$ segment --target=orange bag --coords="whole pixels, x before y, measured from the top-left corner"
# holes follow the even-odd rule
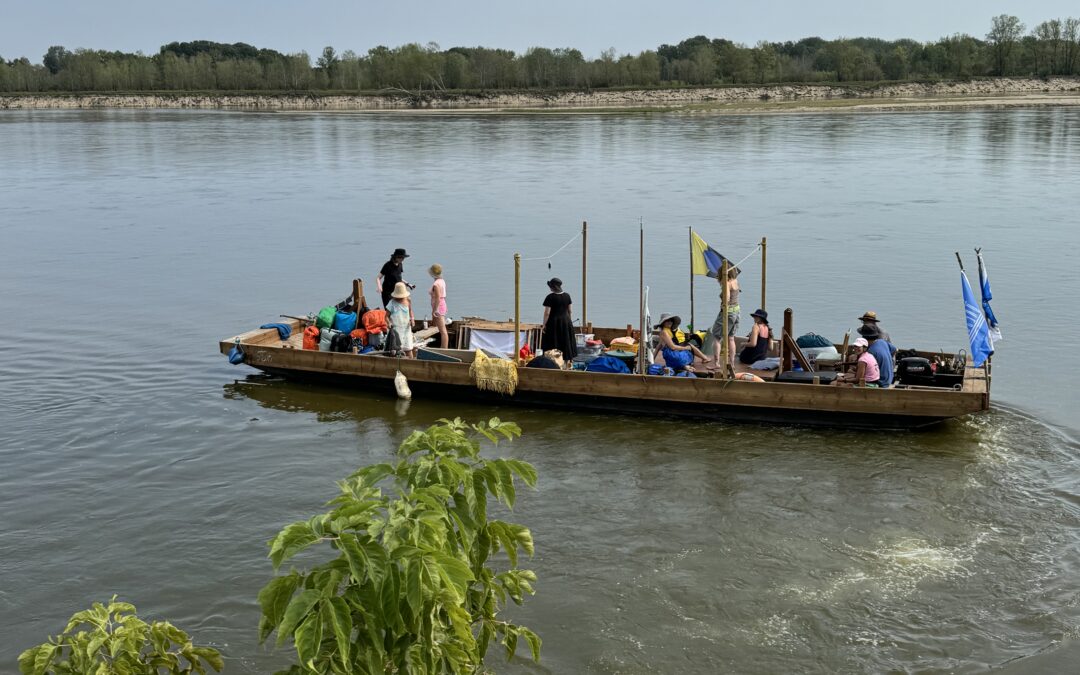
[[[303,336],[303,350],[318,350],[318,348],[320,337],[320,329],[313,325],[309,325],[304,329]]]
[[[360,344],[366,346],[367,342],[367,330],[360,328],[354,330],[350,332],[350,337],[360,342]]]
[[[376,310],[370,310],[363,315],[363,326],[367,333],[383,333],[387,332],[387,311],[380,309]]]

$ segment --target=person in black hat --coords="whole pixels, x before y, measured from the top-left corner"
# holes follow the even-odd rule
[[[750,365],[767,357],[770,340],[770,328],[768,322],[768,315],[765,310],[759,308],[751,314],[754,324],[743,349],[739,354],[740,363]]]
[[[894,362],[893,355],[895,348],[885,339],[877,326],[872,323],[859,327],[858,333],[870,343],[866,351],[874,358],[878,365],[880,375],[880,379],[874,382],[868,382],[868,384],[876,384],[884,389],[892,385],[894,373]]]
[[[404,248],[396,248],[390,258],[382,267],[376,281],[377,290],[380,292],[384,308],[387,307],[391,299],[391,295],[397,283],[403,281],[403,262],[405,258],[409,257]],[[409,285],[410,289],[415,287]]]
[[[572,301],[570,295],[562,291],[562,281],[558,278],[553,278],[547,282],[550,292],[543,301],[544,315],[541,339],[541,349],[545,352],[552,349],[561,351],[565,359],[573,359],[576,355],[576,342],[572,320]]]

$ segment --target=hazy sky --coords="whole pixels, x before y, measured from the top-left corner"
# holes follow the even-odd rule
[[[484,45],[521,51],[530,46],[577,47],[590,57],[611,46],[621,53],[640,51],[700,34],[752,44],[759,40],[781,41],[815,35],[827,38],[866,36],[930,40],[961,31],[983,37],[994,14],[1016,14],[1030,27],[1046,19],[1080,14],[1080,4],[1074,0],[909,0],[887,3],[864,0],[749,0],[741,2],[693,0],[543,0],[536,2],[477,0],[440,1],[394,0],[375,2],[356,0],[189,0],[174,2],[150,0],[4,0],[0,28],[0,56],[10,59],[23,55],[38,63],[49,45],[155,53],[164,42],[203,39],[226,42],[240,41],[285,52],[305,50],[316,55],[327,44],[361,53],[374,46],[433,41],[443,47]]]

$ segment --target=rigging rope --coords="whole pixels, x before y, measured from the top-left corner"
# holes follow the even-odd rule
[[[560,253],[581,236],[581,232],[578,233],[557,250],[549,256],[543,257],[523,258],[521,262],[543,260],[550,260]]]
[[[752,256],[761,248],[761,244],[759,242],[747,255],[732,266],[737,267],[740,265]]]

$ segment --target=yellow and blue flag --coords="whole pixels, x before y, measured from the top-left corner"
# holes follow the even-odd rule
[[[725,258],[708,244],[696,233],[691,230],[691,254],[692,266],[691,271],[693,275],[703,275],[713,278],[717,278]]]

